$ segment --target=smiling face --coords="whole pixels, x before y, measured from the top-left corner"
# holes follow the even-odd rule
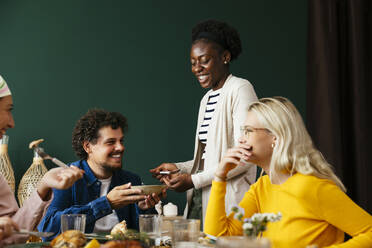
[[[246,135],[242,135],[238,142],[243,143],[250,145],[252,147],[250,151],[251,151],[252,155],[249,160],[249,161],[265,169],[269,167],[273,150],[272,144],[275,143],[276,138],[270,131],[264,128],[259,121],[255,112],[249,111],[246,119],[244,125],[246,129]]]
[[[123,144],[124,135],[121,128],[113,129],[109,126],[105,126],[100,129],[98,133],[99,133],[98,138],[96,143],[88,142],[84,142],[84,148],[88,155],[87,163],[91,166],[92,170],[96,173],[98,177],[107,177],[111,176],[113,171],[121,169],[122,165],[122,161],[123,155],[125,148]]]
[[[8,95],[10,96],[7,96],[0,98],[0,139],[5,134],[7,129],[12,128],[15,126],[15,125],[12,113],[13,105],[12,96]]]
[[[218,49],[218,45],[212,42],[208,42],[201,40],[194,42],[191,48],[190,56],[191,64],[191,70],[198,80],[202,88],[206,89],[208,88],[212,88],[216,90],[222,87],[226,79],[229,74],[228,63],[230,62],[231,56],[230,52],[226,50],[221,52],[222,49]]]

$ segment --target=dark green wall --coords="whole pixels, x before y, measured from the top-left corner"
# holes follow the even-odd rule
[[[10,155],[18,181],[32,162],[32,152],[27,148],[29,142],[37,138],[44,138],[46,151],[67,162],[77,160],[71,148],[71,132],[76,120],[90,108],[98,107],[123,113],[129,120],[129,131],[125,140],[126,149],[124,167],[141,175],[146,184],[155,183],[147,170],[165,161],[183,161],[192,159],[195,127],[199,102],[204,92],[190,72],[189,54],[191,29],[198,21],[211,18],[227,21],[239,30],[243,44],[243,54],[232,66],[231,70],[235,75],[251,80],[259,97],[278,95],[286,96],[293,100],[303,114],[305,109],[305,89],[307,8],[306,1],[252,1],[248,0],[236,1],[195,0],[189,1],[149,1],[89,0],[40,1],[0,0],[0,73],[7,81],[14,94],[16,128],[7,132],[10,136]],[[179,204],[185,203],[183,195],[169,192],[169,199]]]

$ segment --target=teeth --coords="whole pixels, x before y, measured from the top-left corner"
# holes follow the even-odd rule
[[[200,79],[198,80],[202,81],[206,79],[208,77],[206,75],[202,75],[197,77]]]
[[[112,155],[112,157],[116,158],[120,158],[121,155],[119,154],[117,155]]]

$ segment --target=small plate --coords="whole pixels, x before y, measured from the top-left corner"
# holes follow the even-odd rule
[[[131,186],[132,189],[141,189],[143,193],[143,194],[147,195],[151,195],[152,193],[159,194],[161,193],[163,189],[167,188],[167,186],[165,185],[141,185],[139,186]]]

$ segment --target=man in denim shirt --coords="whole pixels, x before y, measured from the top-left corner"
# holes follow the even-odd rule
[[[54,197],[43,219],[38,227],[38,231],[52,232],[56,234],[46,240],[49,240],[59,234],[61,225],[60,219],[62,214],[86,214],[86,228],[85,232],[89,233],[94,232],[109,232],[115,224],[125,220],[129,229],[138,229],[138,214],[154,206],[160,199],[156,194],[150,195],[142,195],[140,190],[131,189],[131,185],[140,185],[141,181],[140,177],[128,171],[122,170],[122,159],[125,148],[123,144],[124,132],[127,128],[127,122],[125,117],[119,113],[113,112],[108,112],[104,110],[92,109],[87,112],[77,123],[73,132],[72,142],[75,153],[82,159],[71,164],[85,171],[84,177],[76,182],[70,189],[64,190],[54,190]],[[167,193],[163,190],[163,197]]]

